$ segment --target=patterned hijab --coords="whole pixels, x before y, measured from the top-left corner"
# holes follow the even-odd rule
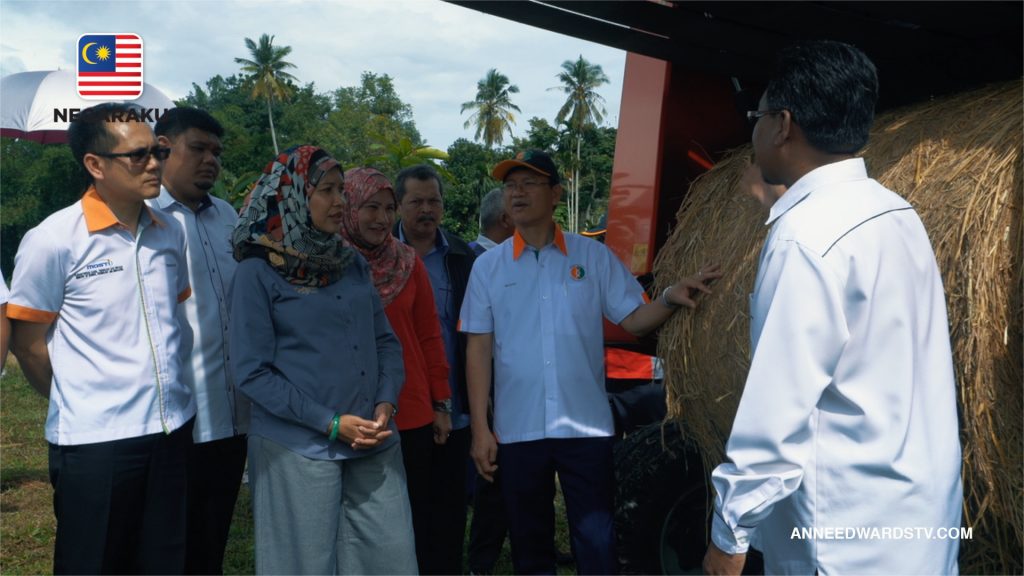
[[[338,235],[323,232],[313,227],[307,201],[320,179],[329,169],[340,168],[340,164],[323,150],[312,146],[298,146],[285,151],[267,165],[247,199],[233,233],[234,258],[239,261],[254,257],[264,259],[290,283],[305,286],[326,286],[338,281],[353,257],[352,249],[346,247]]]
[[[404,289],[413,269],[416,256],[413,248],[400,242],[389,231],[383,243],[373,246],[366,241],[359,227],[358,211],[370,197],[382,190],[389,190],[394,198],[393,188],[389,180],[380,172],[371,168],[353,168],[345,173],[344,194],[347,204],[347,209],[342,220],[341,233],[344,239],[356,247],[366,259],[371,267],[374,284],[385,307]]]

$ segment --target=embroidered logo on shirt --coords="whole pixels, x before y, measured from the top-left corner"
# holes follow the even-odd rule
[[[104,259],[98,260],[85,266],[85,271],[75,274],[75,279],[80,279],[93,277],[107,274],[115,272],[123,271],[123,266],[115,266],[112,260],[108,258]]]
[[[586,273],[583,267],[579,265],[573,265],[570,269],[569,274],[572,279],[577,280],[581,280],[585,277]]]

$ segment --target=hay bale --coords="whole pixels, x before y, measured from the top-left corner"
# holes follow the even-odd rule
[[[1024,532],[1024,470],[1022,402],[1022,364],[1024,357],[1022,326],[1022,189],[1023,82],[1015,81],[879,115],[864,155],[870,175],[911,202],[925,223],[942,273],[946,292],[958,391],[965,499],[964,526],[974,527],[973,540],[961,542],[961,572],[1021,573]],[[709,467],[720,463],[749,365],[748,293],[752,290],[759,252],[767,232],[765,211],[737,187],[751,149],[747,146],[734,151],[694,183],[678,213],[676,228],[654,262],[659,290],[707,262],[719,262],[727,273],[696,314],[678,314],[660,331],[659,354],[665,361],[669,414],[701,447]]]

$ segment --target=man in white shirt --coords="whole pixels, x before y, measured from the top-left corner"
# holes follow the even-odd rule
[[[9,290],[5,279],[3,278],[2,271],[0,271],[0,375],[2,375],[6,362],[9,346],[10,331],[11,327],[10,322],[7,316],[7,303],[9,299]]]
[[[137,574],[180,573],[184,567],[186,524],[186,483],[187,451],[196,410],[193,395],[181,376],[181,358],[189,355],[191,338],[180,304],[190,297],[184,233],[178,223],[151,210],[143,200],[159,195],[162,164],[171,151],[158,145],[150,126],[138,120],[137,106],[115,103],[86,108],[70,125],[68,136],[71,151],[91,184],[80,201],[49,216],[23,237],[17,254],[7,314],[13,321],[13,350],[28,381],[50,403],[44,432],[49,445],[49,476],[54,489],[54,512],[57,522],[54,556],[54,574],[132,573]]]
[[[188,273],[194,296],[184,303],[186,316],[194,334],[192,356],[183,361],[182,378],[193,390],[197,405],[197,414],[189,456],[188,521],[185,574],[220,574],[229,531],[246,459],[246,438],[250,406],[248,400],[237,393],[228,365],[228,339],[230,288],[237,263],[233,257],[230,236],[238,217],[234,208],[225,201],[210,194],[220,172],[221,140],[224,130],[217,120],[204,111],[186,106],[167,110],[158,120],[155,130],[159,143],[172,149],[164,166],[160,196],[147,202],[153,209],[182,225],[187,238]]]
[[[811,42],[784,50],[757,110],[747,114],[755,123],[752,139],[756,164],[768,186],[761,186],[761,200],[771,209],[767,224],[772,226],[762,251],[751,304],[751,366],[727,448],[727,460],[711,474],[717,494],[711,539],[703,568],[710,574],[740,574],[750,542],[764,552],[766,573],[879,574],[956,573],[959,541],[942,534],[961,525],[960,453],[952,361],[942,283],[931,245],[920,219],[907,202],[868,177],[863,160],[853,155],[866,144],[878,91],[875,67],[859,49],[836,42]]]
[[[552,217],[562,195],[559,172],[549,154],[533,149],[496,165],[491,176],[503,182],[505,207],[516,227],[512,239],[482,254],[474,263],[458,326],[468,336],[467,365],[472,433],[472,457],[480,475],[490,482],[500,463],[514,570],[519,574],[555,574],[554,517],[555,473],[563,490],[577,574],[612,574],[618,572],[613,521],[614,479],[612,464],[613,418],[605,390],[602,318],[606,318],[638,336],[660,327],[680,306],[695,307],[698,292],[711,292],[703,282],[722,276],[715,266],[666,288],[656,302],[647,301],[643,288],[606,246],[581,236],[563,232]],[[492,357],[494,390],[493,432],[486,415],[492,380]]]

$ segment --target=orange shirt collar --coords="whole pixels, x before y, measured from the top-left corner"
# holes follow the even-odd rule
[[[119,224],[119,221],[107,204],[98,193],[94,186],[90,186],[84,195],[82,200],[83,212],[88,232],[93,233]],[[147,204],[144,204],[145,209],[154,223],[159,226],[163,226],[163,224],[157,217]]]
[[[517,229],[514,233],[513,238],[513,259],[518,260],[527,245]],[[558,224],[554,223],[555,229],[553,243],[563,254],[567,256],[567,249],[563,232]]]

